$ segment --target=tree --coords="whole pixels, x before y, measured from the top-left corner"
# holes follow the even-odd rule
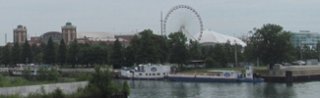
[[[21,52],[20,47],[18,43],[14,43],[14,45],[10,54],[11,54],[11,62],[14,66],[15,65],[19,63],[21,63],[21,54],[20,50]]]
[[[102,70],[98,67],[95,68],[95,73],[92,74],[92,78],[90,79],[88,84],[84,91],[87,94],[85,98],[110,98],[113,94],[118,93],[118,90],[116,90],[120,88],[116,86],[112,80],[111,72],[108,71],[110,70]]]
[[[155,63],[157,62],[157,58],[159,55],[157,53],[157,47],[155,41],[155,36],[151,30],[145,30],[139,33],[140,38],[137,44],[139,48],[138,49],[138,55],[137,55],[139,59],[138,58],[140,64],[141,63]]]
[[[320,61],[320,41],[318,41],[316,45],[316,50],[318,58],[318,61]]]
[[[46,47],[45,43],[41,43],[40,46],[34,45],[31,46],[32,50],[31,48],[32,51],[34,64],[35,63],[40,64],[44,62],[43,58],[44,60],[44,51]]]
[[[253,34],[250,38],[250,41],[248,41],[248,45],[251,49],[252,50],[250,54],[252,54],[255,58],[259,58],[265,64],[271,65],[270,66],[271,70],[274,64],[292,60],[293,56],[292,57],[293,47],[290,41],[291,33],[286,31],[283,31],[283,29],[281,26],[274,24],[265,24],[262,28],[256,29],[254,30]]]
[[[27,40],[26,40],[24,44],[23,43],[22,52],[22,56],[21,54],[22,58],[22,62],[25,63],[29,63],[33,62],[32,54],[31,51],[30,46]]]
[[[4,46],[1,52],[3,53],[1,53],[2,55],[1,54],[2,62],[6,67],[10,62],[10,58],[11,58],[10,52],[10,48],[7,44],[6,46]]]
[[[217,67],[226,67],[226,66],[228,62],[228,60],[225,46],[222,44],[216,44],[213,48],[213,55],[211,55],[216,62],[217,60]]]
[[[121,43],[120,42],[118,38],[117,38],[115,42],[114,41],[112,51],[111,58],[111,62],[114,68],[121,68],[124,60],[123,52],[123,48]]]
[[[50,37],[46,46],[44,50],[44,59],[43,59],[45,64],[54,64],[55,62],[55,53],[56,55],[55,50],[54,44],[51,37]]]
[[[126,56],[126,61],[129,61],[129,63],[141,64],[142,63],[163,63],[167,62],[168,56],[168,47],[167,38],[163,36],[153,34],[153,31],[147,29],[134,36],[130,43],[130,44],[127,48],[125,56]],[[132,53],[130,52],[131,50],[132,52]]]
[[[67,52],[66,47],[64,40],[63,39],[60,41],[58,53],[58,58],[57,58],[59,63],[61,66],[65,64],[66,62],[66,50]]]
[[[203,58],[201,52],[201,47],[198,41],[194,41],[190,40],[189,43],[189,49],[188,53],[189,51],[189,56],[191,60],[198,60],[202,58]]]
[[[72,42],[70,43],[72,44],[70,44],[68,49],[66,50],[68,50],[67,55],[67,60],[68,64],[71,64],[73,68],[74,68],[77,63],[78,59],[78,54],[79,50],[77,41],[76,40]]]
[[[170,51],[169,55],[169,59],[171,63],[175,63],[181,65],[185,63],[186,63],[186,62],[188,58],[186,44],[187,39],[185,35],[181,32],[174,32],[176,33],[171,33],[169,36],[169,47]]]

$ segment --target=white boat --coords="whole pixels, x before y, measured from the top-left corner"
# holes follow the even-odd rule
[[[141,65],[131,68],[123,68],[120,70],[120,74],[122,78],[129,79],[134,79],[149,80],[153,80],[164,79],[165,76],[169,75],[169,74],[171,71],[171,67],[169,66],[158,64],[141,64]]]

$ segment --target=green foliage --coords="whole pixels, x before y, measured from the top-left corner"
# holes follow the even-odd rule
[[[21,58],[22,56],[22,62],[24,63],[28,63],[33,62],[32,54],[31,51],[30,46],[27,40],[26,40],[22,47],[22,53]]]
[[[130,93],[130,88],[126,80],[123,84],[122,88],[122,92],[126,94],[127,95],[131,94]]]
[[[58,88],[51,94],[52,96],[52,98],[65,98],[65,95],[60,88]]]
[[[206,58],[205,61],[206,67],[210,68],[219,66],[216,62],[215,60],[210,57]]]
[[[189,56],[189,59],[194,60],[198,60],[202,59],[201,48],[201,47],[198,41],[194,41],[190,40],[189,43],[190,43],[189,46],[189,52],[188,50],[189,54],[188,52]]]
[[[124,60],[124,56],[123,49],[122,45],[118,38],[117,38],[115,42],[114,41],[112,51],[111,58],[111,62],[114,68],[121,68]]]
[[[66,52],[67,52],[65,43],[63,39],[62,38],[59,45],[58,56],[57,58],[60,65],[64,65],[66,62]]]
[[[248,47],[250,51],[248,51],[251,57],[252,56],[254,58],[260,58],[263,63],[272,65],[276,63],[280,63],[285,61],[289,61],[292,60],[292,55],[294,51],[293,47],[290,42],[291,33],[286,31],[283,31],[283,29],[281,26],[273,24],[265,24],[262,28],[256,29],[253,34],[250,38],[248,42]]]
[[[48,68],[42,67],[40,68],[39,68],[37,77],[36,78],[37,80],[44,81],[58,81],[60,76],[59,71],[58,73],[57,69],[53,68]]]
[[[69,46],[67,50],[68,50],[67,55],[67,60],[68,64],[71,64],[73,68],[74,66],[75,68],[75,64],[77,64],[78,60],[78,55],[79,49],[77,41],[73,41],[75,42],[72,42]]]
[[[181,32],[177,32],[175,33],[171,33],[169,36],[169,44],[170,50],[169,55],[170,53],[169,57],[169,61],[172,63],[175,63],[180,65],[185,64],[188,58],[188,54],[186,42],[187,40],[186,36]]]
[[[46,46],[44,50],[44,57],[43,55],[44,58],[43,59],[45,64],[54,64],[55,62],[55,56],[56,54],[54,44],[52,38],[50,37]]]
[[[10,62],[11,55],[10,54],[10,47],[7,45],[5,46],[1,49],[3,51],[0,51],[1,53],[0,57],[1,61],[1,63],[7,66]]]
[[[125,61],[129,63],[130,64],[125,64],[128,65],[147,63],[163,63],[167,62],[168,56],[168,45],[166,37],[161,36],[153,34],[153,31],[149,30],[144,30],[137,35],[133,37],[129,46],[126,48]]]
[[[89,83],[85,90],[88,94],[88,96],[100,98],[105,98],[117,92],[115,92],[117,88],[114,84],[112,80],[112,77],[110,72],[108,71],[110,70],[102,70],[98,67],[97,67],[94,74],[92,74],[92,79],[89,80]]]
[[[11,64],[13,65],[17,65],[15,64],[21,63],[21,52],[20,47],[18,43],[14,43],[14,45],[10,54],[11,56],[10,55],[11,59]]]

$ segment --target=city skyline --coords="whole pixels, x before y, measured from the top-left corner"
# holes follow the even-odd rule
[[[204,23],[204,28],[228,35],[240,36],[246,33],[256,27],[260,28],[263,24],[270,23],[278,24],[284,27],[285,30],[293,31],[308,30],[316,32],[320,31],[319,27],[320,23],[319,19],[317,19],[320,15],[316,11],[320,8],[316,6],[320,1],[314,0],[301,1],[299,0],[284,0],[280,1],[276,0],[263,1],[249,0],[239,0],[235,1],[229,0],[204,0],[200,1],[186,0],[163,0],[159,1],[149,0],[139,0],[135,1],[123,0],[114,1],[106,0],[92,0],[88,1],[76,0],[58,0],[52,1],[46,0],[42,1],[36,0],[21,1],[17,0],[0,0],[0,12],[3,13],[0,19],[0,45],[4,45],[4,37],[6,32],[8,38],[8,42],[13,42],[13,29],[19,24],[26,26],[28,30],[28,39],[31,36],[38,36],[49,31],[60,31],[60,28],[67,22],[71,22],[78,28],[77,32],[113,32],[119,34],[123,34],[138,31],[145,29],[150,29],[159,35],[160,31],[160,14],[161,10],[165,14],[173,7],[180,4],[189,5],[198,11]]]

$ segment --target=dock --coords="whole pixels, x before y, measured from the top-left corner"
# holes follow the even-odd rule
[[[275,68],[271,70],[267,70],[267,72],[263,73],[257,73],[259,78],[260,77],[262,78],[266,81],[264,82],[285,82],[289,83],[294,82],[298,82],[315,81],[319,81],[320,79],[320,65],[302,65],[286,66],[278,65],[274,67]]]

